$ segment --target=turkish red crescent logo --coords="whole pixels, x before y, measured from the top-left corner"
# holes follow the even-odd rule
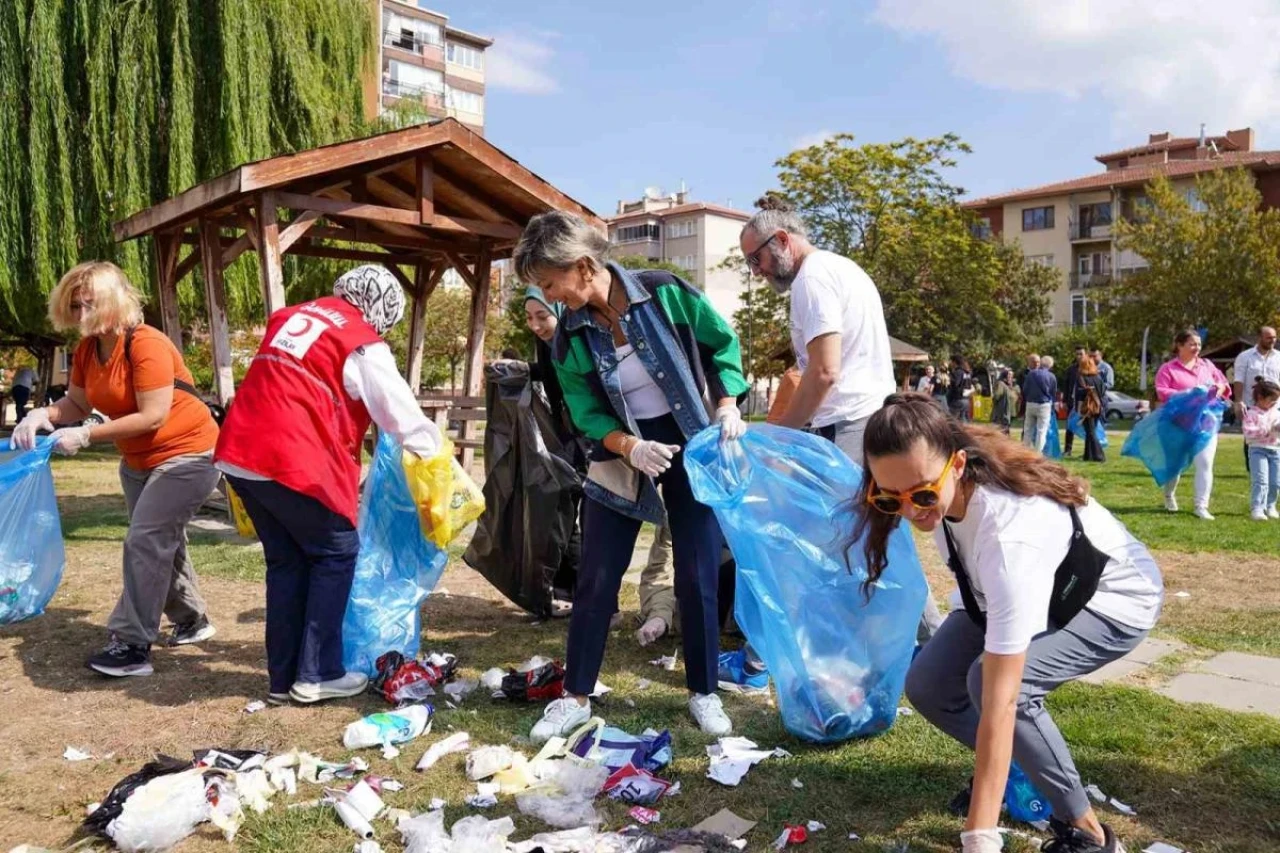
[[[308,333],[314,324],[314,322],[311,318],[300,315],[295,315],[290,321],[288,326],[293,328],[288,328],[285,330],[288,335],[295,337],[300,337]],[[300,328],[297,321],[301,322]]]

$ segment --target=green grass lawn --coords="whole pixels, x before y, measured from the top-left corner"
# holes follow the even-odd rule
[[[829,826],[800,850],[955,851],[962,822],[945,813],[945,803],[972,772],[972,757],[916,715],[904,717],[884,736],[832,746],[805,745],[784,732],[776,710],[763,701],[730,697],[725,701],[736,731],[766,746],[783,745],[795,757],[762,763],[735,789],[706,780],[708,738],[695,728],[686,710],[682,671],[664,672],[647,661],[676,647],[675,640],[662,640],[656,650],[637,647],[628,628],[613,632],[601,679],[615,691],[596,708],[612,724],[636,733],[648,726],[672,730],[676,759],[665,777],[682,782],[683,794],[661,801],[662,828],[688,827],[724,807],[760,824],[748,837],[748,851],[768,850],[785,823],[819,820]],[[1070,744],[1084,778],[1138,810],[1136,819],[1103,812],[1132,851],[1159,839],[1199,853],[1241,853],[1280,849],[1280,720],[1177,703],[1142,687],[1070,685],[1051,695],[1048,705]],[[1157,550],[1275,554],[1279,529],[1248,522],[1238,438],[1224,437],[1218,459],[1213,524],[1164,513],[1156,486],[1133,460],[1119,458],[1117,440],[1105,465],[1066,463],[1091,479],[1098,499],[1118,513],[1137,535]],[[540,707],[507,705],[474,695],[459,710],[439,709],[433,733],[407,746],[400,757],[387,762],[374,750],[361,751],[373,771],[405,782],[406,790],[386,797],[389,805],[418,812],[434,797],[445,798],[447,824],[473,813],[515,816],[518,840],[549,827],[519,815],[510,796],[486,813],[467,808],[462,797],[475,790],[462,773],[462,756],[452,756],[424,775],[411,769],[427,745],[454,730],[470,731],[474,744],[519,744],[537,718]],[[454,652],[471,679],[490,666],[513,665],[533,654],[563,656],[566,624],[560,621],[537,624],[480,597],[435,595],[427,602],[423,648]],[[69,552],[97,553],[123,539],[125,519],[109,452],[55,462]],[[339,746],[344,723],[387,706],[368,693],[333,710],[267,712],[218,719],[219,746],[298,746],[337,761],[349,753]],[[354,839],[329,809],[286,810],[279,801],[268,813],[250,816],[232,849],[262,853],[350,852]],[[1176,635],[1204,648],[1225,647],[1280,651],[1280,621],[1273,612],[1250,609],[1249,589],[1242,585],[1235,605],[1165,613]],[[191,554],[200,574],[259,588],[264,573],[258,548],[199,533],[192,535]],[[628,824],[625,807],[604,800],[599,807],[610,829]],[[385,822],[377,822],[377,839],[387,851],[400,850],[399,835]],[[638,607],[634,587],[625,587],[622,608],[629,614]],[[461,570],[456,542],[443,587]],[[1013,838],[1005,849],[1025,852],[1036,848]],[[189,713],[199,713],[200,697],[193,695]]]

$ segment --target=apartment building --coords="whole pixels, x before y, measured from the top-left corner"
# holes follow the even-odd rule
[[[450,26],[448,16],[432,10],[421,0],[371,0],[375,11],[375,31],[378,44],[376,68],[380,70],[376,79],[366,82],[366,113],[372,118],[401,101],[411,100],[424,106],[428,115],[434,118],[453,117],[483,135],[485,119],[485,52],[493,43],[491,39]]]
[[[1280,207],[1280,151],[1255,151],[1255,134],[1251,128],[1229,131],[1223,136],[1206,136],[1202,127],[1199,137],[1174,137],[1167,132],[1149,134],[1148,143],[1095,157],[1104,170],[1088,176],[967,201],[963,206],[977,215],[982,232],[1019,242],[1027,258],[1062,271],[1062,285],[1051,302],[1051,324],[1057,326],[1086,326],[1097,312],[1096,289],[1146,267],[1145,260],[1131,251],[1121,251],[1112,233],[1116,217],[1130,217],[1148,203],[1144,187],[1158,176],[1167,177],[1196,207],[1195,177],[1221,168],[1242,167],[1252,171],[1266,207]]]
[[[616,215],[605,219],[615,255],[637,255],[674,264],[688,271],[690,281],[704,291],[721,314],[729,320],[740,306],[744,286],[739,273],[717,268],[738,245],[739,232],[751,214],[720,205],[689,201],[686,189],[665,195],[650,187],[641,199],[634,201],[619,201]]]

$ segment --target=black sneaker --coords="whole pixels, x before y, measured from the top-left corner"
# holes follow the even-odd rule
[[[948,804],[948,811],[956,817],[966,818],[969,811],[972,797],[973,785],[973,780],[971,776],[966,787],[955,795]]]
[[[1118,842],[1109,826],[1102,823],[1105,841],[1102,845],[1089,833],[1055,818],[1050,818],[1050,828],[1054,836],[1042,845],[1042,853],[1125,853],[1124,847]]]
[[[175,646],[198,643],[211,638],[216,634],[216,629],[207,618],[203,617],[197,621],[173,626],[166,644],[170,646]]]
[[[88,667],[102,674],[115,677],[136,676],[148,676],[153,674],[149,645],[133,645],[112,637],[105,648],[86,662]]]

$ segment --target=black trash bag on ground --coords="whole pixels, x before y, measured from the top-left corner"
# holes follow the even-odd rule
[[[577,449],[559,437],[546,397],[530,380],[528,365],[522,362],[506,362],[486,367],[486,398],[487,422],[484,446],[486,477],[483,489],[486,510],[477,523],[475,533],[463,559],[515,604],[542,618],[552,615],[553,581],[572,539],[580,480],[570,461]]]

